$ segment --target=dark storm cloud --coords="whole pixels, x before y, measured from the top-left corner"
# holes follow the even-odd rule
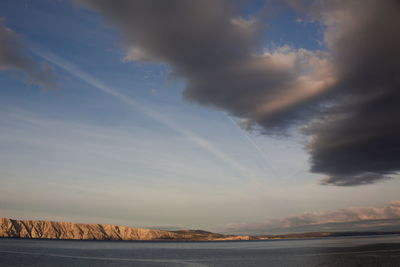
[[[126,61],[132,60],[162,62],[170,65],[174,73],[186,81],[184,95],[190,101],[218,108],[245,119],[244,125],[251,127],[258,124],[267,134],[279,132],[296,122],[314,118],[305,131],[312,137],[308,147],[311,157],[311,171],[328,175],[323,184],[346,185],[355,185],[371,183],[388,177],[400,170],[400,113],[399,96],[400,78],[398,74],[400,61],[400,16],[399,1],[391,0],[380,1],[376,0],[288,1],[307,18],[322,24],[325,30],[324,39],[327,52],[291,48],[287,46],[278,47],[273,50],[264,50],[260,37],[264,35],[264,25],[256,18],[245,18],[240,15],[240,8],[231,1],[205,0],[174,0],[170,1],[158,0],[117,1],[105,0],[80,0],[80,2],[105,14],[109,21],[120,29],[127,52]]]
[[[400,17],[400,1],[394,0],[379,1],[375,0],[356,1],[333,0],[334,1],[316,2],[310,8],[311,15],[327,27],[325,34],[325,41],[332,54],[332,59],[336,70],[338,82],[334,90],[336,103],[331,108],[327,109],[322,117],[308,128],[307,132],[313,136],[313,140],[309,146],[312,166],[311,171],[328,175],[323,184],[349,185],[369,184],[379,180],[388,178],[400,170]]]
[[[53,76],[50,68],[46,65],[41,65],[37,64],[24,54],[23,55],[21,43],[19,42],[17,34],[8,28],[3,25],[3,19],[0,18],[0,70],[13,70],[22,71],[26,73],[29,77],[29,81],[33,83],[41,86],[45,88],[54,88]]]
[[[296,50],[289,47],[281,47],[273,51],[262,51],[261,39],[265,26],[255,18],[244,18],[239,15],[239,10],[234,1],[206,0],[196,0],[192,1],[178,0],[167,1],[159,0],[133,1],[83,0],[79,1],[104,13],[112,24],[117,25],[122,33],[127,51],[126,60],[159,61],[170,64],[175,74],[186,80],[184,96],[190,101],[222,109],[236,116],[248,119],[247,125],[260,124],[270,129],[281,128],[287,120],[291,120],[292,116],[287,115],[287,110],[295,111],[303,100],[315,97],[330,81],[323,72],[327,67],[322,52],[313,52],[302,49]],[[303,84],[313,84],[311,89],[304,89]],[[300,75],[306,70],[311,73],[304,76]]]

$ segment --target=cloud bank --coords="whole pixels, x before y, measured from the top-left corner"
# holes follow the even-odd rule
[[[327,175],[322,184],[348,186],[366,184],[389,178],[400,170],[400,81],[398,73],[400,69],[400,36],[397,32],[400,27],[400,3],[395,0],[380,1],[376,0],[288,1],[288,5],[308,19],[324,27],[324,51],[312,51],[304,49],[295,49],[287,45],[270,50],[265,49],[262,39],[265,27],[261,18],[243,16],[235,2],[220,0],[171,1],[153,0],[138,1],[78,0],[83,4],[101,12],[114,25],[120,30],[127,51],[125,61],[162,62],[168,64],[176,75],[185,80],[184,97],[190,101],[223,110],[244,120],[244,126],[250,128],[258,126],[267,134],[281,133],[293,125],[307,123],[304,132],[311,136],[311,140],[307,148],[310,154],[311,172]]]
[[[42,87],[49,89],[55,87],[54,78],[51,70],[48,65],[34,63],[34,61],[23,53],[23,48],[20,42],[16,33],[3,25],[3,19],[0,18],[0,70],[22,71],[28,76],[29,82],[33,83]]]
[[[234,223],[226,225],[222,231],[227,232],[250,233],[248,232],[266,233],[273,231],[289,232],[292,229],[318,229],[317,226],[324,224],[351,223],[354,225],[365,225],[366,228],[377,225],[368,225],[367,223],[374,220],[380,220],[380,224],[387,226],[392,222],[388,224],[384,224],[385,220],[400,219],[400,200],[389,202],[384,207],[357,207],[326,211],[318,212],[308,212],[279,219],[272,219],[264,222],[256,223]],[[399,220],[394,221],[398,227]],[[359,230],[361,229],[353,228],[353,230]]]

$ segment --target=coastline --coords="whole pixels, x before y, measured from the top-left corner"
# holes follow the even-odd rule
[[[91,241],[106,241],[161,242],[231,242],[254,241],[300,240],[329,238],[336,237],[375,236],[400,235],[400,231],[367,231],[337,232],[314,232],[268,235],[229,235],[216,233],[200,230],[186,230],[170,231],[104,224],[88,224],[65,222],[60,222],[37,220],[17,220],[5,218],[0,218],[0,238],[43,240],[68,240]]]

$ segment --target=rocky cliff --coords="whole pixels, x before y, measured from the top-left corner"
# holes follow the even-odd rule
[[[33,238],[62,239],[97,240],[249,240],[250,236],[239,236],[215,234],[208,232],[196,230],[175,231],[168,231],[138,228],[105,224],[86,224],[66,222],[58,222],[35,220],[16,220],[5,218],[0,218],[0,237]]]

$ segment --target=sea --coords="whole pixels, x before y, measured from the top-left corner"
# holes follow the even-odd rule
[[[355,266],[359,267],[374,266],[388,267],[393,266],[400,267],[400,235],[392,235],[388,236],[376,236],[336,237],[312,239],[248,241],[177,242],[127,241],[90,241],[20,239],[0,238],[0,266],[272,266],[276,267],[329,266]]]

